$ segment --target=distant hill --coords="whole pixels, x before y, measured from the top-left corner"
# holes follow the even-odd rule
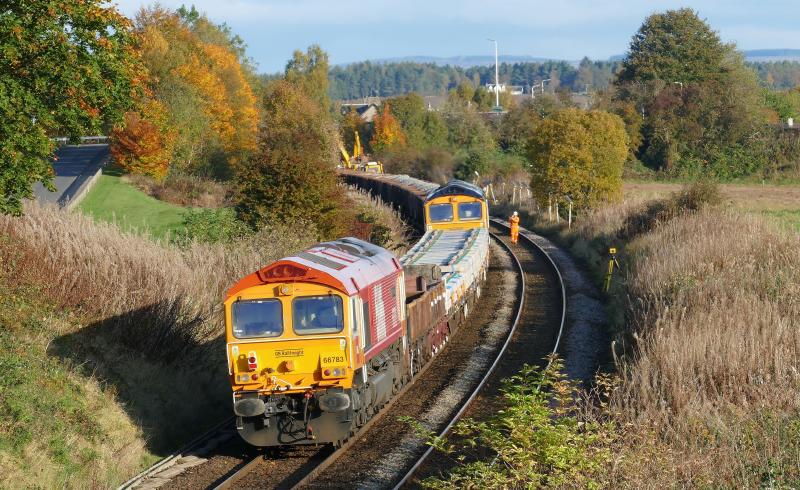
[[[800,49],[760,49],[756,50],[746,50],[742,51],[747,62],[762,62],[785,61],[800,61]],[[626,58],[624,54],[610,56],[609,61],[620,61]]]
[[[385,58],[370,60],[372,63],[379,64],[410,62],[419,63],[430,63],[440,66],[451,66],[465,68],[476,66],[486,66],[494,64],[494,56],[488,55],[468,55],[447,57],[427,56],[416,55],[412,56]],[[742,51],[747,61],[752,62],[787,61],[800,61],[800,49],[769,49],[747,50]],[[500,55],[498,60],[502,63],[540,63],[548,61],[565,61],[574,66],[578,66],[579,60],[564,60],[556,58],[540,57],[528,55]],[[621,61],[625,57],[624,53],[609,57],[608,61]],[[341,63],[342,67],[351,63]]]
[[[329,95],[336,100],[352,100],[370,96],[389,97],[414,92],[424,95],[442,95],[464,82],[482,85],[493,82],[495,74],[493,56],[461,56],[455,57],[409,56],[400,58],[383,59],[337,65],[330,68],[329,77],[330,82]],[[613,81],[615,73],[620,69],[622,56],[618,56],[611,60],[596,60],[580,69],[578,61],[549,60],[542,57],[505,55],[500,57],[501,63],[498,75],[504,83],[526,87],[540,83],[545,79],[551,79],[550,86],[568,88],[574,92],[605,89]],[[744,55],[763,83],[775,89],[788,89],[797,86],[800,79],[800,50],[783,49],[745,51]]]
[[[370,60],[370,62],[380,64],[410,62],[417,63],[431,63],[441,66],[454,66],[463,68],[467,68],[475,66],[482,66],[493,65],[495,61],[494,55],[465,55],[463,56],[446,57],[426,56],[412,56],[389,58]],[[502,63],[540,63],[548,61],[562,61],[554,58],[537,57],[526,55],[500,55],[498,60]]]
[[[774,61],[800,61],[800,49],[762,49],[758,50],[747,50],[743,51],[747,61],[755,62]]]

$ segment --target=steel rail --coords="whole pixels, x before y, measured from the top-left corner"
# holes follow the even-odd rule
[[[232,427],[234,421],[234,417],[228,417],[225,420],[214,426],[206,432],[192,440],[181,448],[162,459],[150,467],[135,476],[118,487],[118,490],[128,490],[134,488],[148,477],[158,473],[160,470],[165,469],[182,457],[194,450],[202,446],[207,441],[212,439],[224,429],[227,427]]]
[[[229,476],[215,487],[214,490],[225,490],[234,488],[234,485],[250,473],[251,473],[253,469],[259,465],[261,460],[264,459],[264,454],[261,452],[237,470],[236,472]]]
[[[444,437],[460,419],[480,392],[502,358],[511,340],[520,320],[524,305],[525,290],[524,271],[516,255],[509,246],[492,233],[492,234],[511,255],[516,263],[521,275],[521,297],[515,320],[504,343],[495,360],[481,381],[449,423],[441,432],[438,437]],[[551,266],[556,273],[560,285],[562,301],[562,311],[559,329],[555,344],[552,352],[556,354],[562,335],[566,318],[566,290],[563,278],[555,262],[545,250],[530,238],[521,234],[524,239],[547,258]],[[433,446],[429,446],[425,452],[406,473],[402,479],[392,489],[399,490],[410,481],[434,450]],[[504,222],[496,218],[492,218],[492,222],[505,228],[510,228]],[[551,363],[548,361],[548,368]]]
[[[298,489],[310,482],[318,475],[333,464],[358,438],[354,437],[313,469],[291,488]],[[515,262],[520,275],[521,294],[518,308],[512,328],[513,329],[521,315],[524,301],[524,272],[519,262],[516,257],[507,245],[494,234],[490,234],[510,255]],[[379,418],[395,401],[400,399],[407,389],[414,384],[413,381],[405,386],[386,406],[384,410],[374,416],[358,433],[364,433],[368,430],[370,425]],[[417,379],[433,364],[432,359],[422,367],[419,373],[415,374],[415,379]],[[510,331],[503,348],[507,345],[514,331]],[[498,363],[496,359],[491,369]],[[480,383],[485,383],[485,378]]]
[[[565,282],[558,266],[555,261],[547,251],[542,246],[538,244],[531,238],[525,234],[519,234],[529,243],[542,253],[547,259],[557,276],[561,291],[562,307],[561,319],[558,333],[552,353],[556,355],[562,337],[566,321],[567,298]],[[491,222],[497,225],[510,230],[510,226],[504,220],[497,218],[491,218]],[[550,362],[547,363],[549,367]]]

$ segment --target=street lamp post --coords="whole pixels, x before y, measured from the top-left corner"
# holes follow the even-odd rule
[[[487,38],[489,41],[494,43],[495,51],[495,87],[496,103],[495,107],[500,107],[499,100],[499,76],[498,53],[498,45],[497,41],[493,39]]]
[[[549,78],[547,79],[543,79],[541,82],[541,93],[544,94],[544,86],[545,82],[548,82],[552,80]]]

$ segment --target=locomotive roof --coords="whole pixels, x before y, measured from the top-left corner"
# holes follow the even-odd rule
[[[402,268],[396,258],[388,251],[371,243],[352,237],[348,237],[315,245],[310,248],[279,260],[247,276],[234,285],[228,292],[229,297],[246,288],[258,285],[283,282],[314,282],[328,285],[351,295]]]
[[[426,200],[427,202],[435,198],[446,196],[461,195],[465,195],[481,199],[486,199],[482,189],[477,186],[458,179],[454,179],[434,190],[427,195]]]

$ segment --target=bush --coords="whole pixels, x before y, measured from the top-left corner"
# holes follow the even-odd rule
[[[717,206],[721,204],[723,199],[718,185],[710,181],[701,181],[684,188],[667,199],[657,200],[646,204],[640,211],[629,213],[622,227],[617,234],[618,239],[628,241],[654,229],[659,225],[693,212],[700,210],[707,206]]]
[[[213,208],[225,206],[231,204],[230,199],[231,190],[226,184],[213,180],[197,176],[174,172],[169,174],[163,182],[141,175],[133,174],[125,176],[126,180],[150,196],[163,201],[182,206]]]
[[[419,432],[427,437],[429,444],[449,455],[459,455],[451,472],[442,480],[433,478],[422,481],[425,488],[539,488],[544,487],[567,488],[598,488],[605,479],[612,459],[611,445],[615,441],[614,426],[580,418],[572,411],[575,386],[561,374],[563,364],[556,359],[547,369],[541,370],[531,367],[524,368],[520,374],[504,381],[502,391],[503,408],[482,421],[469,419],[459,422],[453,429],[454,441],[434,437],[417,423],[406,418]]]
[[[211,243],[231,243],[252,233],[251,229],[243,222],[238,219],[232,208],[221,208],[219,209],[189,210],[184,215],[183,228],[179,229],[173,240],[176,245],[187,246],[192,242]]]

